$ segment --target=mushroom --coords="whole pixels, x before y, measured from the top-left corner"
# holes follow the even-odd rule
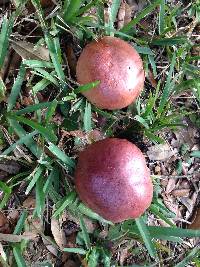
[[[130,105],[138,96],[142,90],[144,85],[144,73],[142,60],[136,50],[128,43],[118,38],[106,36],[101,39],[89,43],[83,50],[77,62],[76,73],[78,82],[82,85],[99,80],[100,84],[96,87],[82,93],[90,102],[99,108],[111,110],[120,109]]]
[[[90,145],[80,153],[77,166],[75,173],[75,186],[81,200],[91,209],[106,219],[114,222],[120,222],[130,218],[138,218],[149,207],[152,200],[153,188],[149,170],[146,164],[144,156],[138,147],[125,139],[111,138],[107,138]]]

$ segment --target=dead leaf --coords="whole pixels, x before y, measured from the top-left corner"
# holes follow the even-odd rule
[[[148,148],[147,154],[150,160],[158,160],[163,161],[167,160],[175,154],[175,153],[170,146],[166,143],[167,144],[160,144],[152,146]]]
[[[1,162],[0,165],[0,170],[4,171],[10,174],[15,174],[19,172],[21,168],[20,163],[19,165],[16,161],[12,160],[8,160],[10,161]]]
[[[172,195],[176,197],[188,197],[190,192],[190,189],[185,189],[181,188],[183,189],[176,189],[171,192]]]
[[[66,50],[66,54],[68,63],[70,70],[70,74],[73,76],[75,76],[76,72],[77,59],[73,49],[71,45],[67,45]]]
[[[123,28],[123,26],[127,24],[131,21],[132,15],[132,13],[134,8],[132,5],[132,7],[124,0],[123,0],[120,6],[118,14],[118,21],[117,19],[118,24],[117,28],[119,29]]]
[[[41,46],[37,46],[34,44],[29,42],[23,41],[13,41],[12,39],[12,46],[15,51],[24,59],[29,59],[42,60],[49,61],[49,52],[47,48]]]
[[[174,191],[174,189],[176,185],[176,181],[177,183],[176,179],[172,178],[171,177],[168,181],[168,183],[166,189],[166,194],[169,194],[173,189]]]
[[[53,255],[57,257],[58,255],[58,249],[54,246],[56,245],[52,245],[47,239],[43,238],[42,237],[43,242],[46,247]],[[49,237],[48,237],[49,239],[51,238]]]
[[[33,233],[28,232],[24,232],[23,235],[6,234],[4,234],[0,233],[0,241],[11,242],[21,242],[23,240],[33,240],[38,236]]]
[[[6,255],[3,248],[2,244],[0,242],[0,254],[1,256],[4,260],[5,262],[7,260]]]
[[[138,0],[140,1],[132,0],[126,0],[127,3],[133,8],[134,12],[139,12],[147,5],[147,1],[145,0]]]
[[[191,125],[190,121],[186,120],[188,119],[183,119],[182,123],[187,127],[180,127],[179,130],[174,132],[174,133],[176,137],[176,141],[174,142],[173,146],[178,148],[182,145],[185,144],[189,145],[190,149],[191,148],[199,141],[197,141],[199,136],[198,129],[197,127],[194,127],[194,125]]]
[[[180,201],[187,209],[190,214],[192,214],[193,209],[194,207],[192,201],[189,197],[180,197]]]
[[[65,261],[64,267],[79,267],[80,265],[80,264],[75,262],[70,259],[66,262]]]
[[[176,218],[179,218],[179,209],[178,205],[175,200],[174,197],[173,197],[169,195],[162,194],[163,200],[164,203],[167,208],[171,211],[176,214]]]
[[[29,197],[23,202],[23,207],[29,209],[34,209],[36,205],[36,201],[35,197],[34,197],[30,195],[31,196],[27,196]]]
[[[39,234],[44,233],[44,228],[42,220],[38,218],[34,218],[34,216],[33,215],[29,215],[27,219],[27,229],[31,232],[37,234],[35,235]]]
[[[52,218],[51,221],[51,231],[53,235],[55,241],[61,250],[63,250],[64,247],[66,247],[67,242],[64,230],[63,229],[60,222],[56,218]]]
[[[6,234],[10,234],[11,233],[11,229],[10,226],[9,221],[6,216],[5,216],[3,212],[0,211],[0,233]]]
[[[148,79],[150,82],[153,88],[157,88],[157,82],[154,77],[154,76],[153,72],[150,68],[148,72],[149,76],[148,74]]]
[[[188,228],[191,229],[200,229],[200,207],[199,207],[196,212],[193,222],[190,224]]]

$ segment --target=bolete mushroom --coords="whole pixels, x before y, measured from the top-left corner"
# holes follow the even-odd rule
[[[100,108],[110,110],[121,109],[131,104],[138,96],[142,90],[144,85],[144,73],[142,60],[136,50],[128,43],[118,38],[105,36],[101,39],[89,43],[83,50],[78,60],[76,69],[77,81],[82,85],[98,80],[100,81],[100,84],[96,87],[82,93],[91,103]]]
[[[120,222],[130,218],[138,218],[148,208],[152,200],[153,188],[149,170],[146,164],[144,156],[138,147],[125,139],[111,138],[107,138],[90,145],[80,153],[77,166],[75,173],[75,186],[81,200],[91,209],[106,219],[115,222]]]

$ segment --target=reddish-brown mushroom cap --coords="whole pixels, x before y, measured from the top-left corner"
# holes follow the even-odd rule
[[[99,80],[100,84],[96,87],[90,90],[83,92],[83,95],[93,104],[100,108],[112,110],[124,108],[132,103],[138,96],[142,90],[144,85],[144,73],[142,60],[136,50],[128,43],[116,37],[108,37],[108,36],[96,41],[94,41],[88,44],[83,50],[78,60],[76,71],[77,79],[80,84],[86,84],[94,81]]]
[[[76,189],[81,200],[93,210],[104,218],[113,222],[120,222],[130,218],[138,218],[148,208],[152,200],[153,188],[149,170],[146,165],[145,159],[139,148],[130,142],[124,139],[112,138],[107,138],[88,146],[85,150],[80,153],[77,168],[75,174],[75,181]]]

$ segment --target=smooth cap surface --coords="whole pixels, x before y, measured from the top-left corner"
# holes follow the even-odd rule
[[[128,43],[118,38],[105,36],[101,39],[89,43],[83,50],[78,60],[76,71],[77,79],[80,84],[86,84],[94,81],[99,80],[100,84],[96,87],[90,90],[83,92],[83,95],[93,104],[100,108],[111,110],[124,108],[132,103],[138,96],[142,90],[144,85],[144,73],[142,60],[136,50]]]
[[[145,159],[139,148],[130,142],[124,139],[112,138],[107,138],[88,146],[85,150],[80,153],[77,168],[75,174],[75,181],[76,189],[79,195],[80,199],[94,211],[106,219],[115,222],[120,222],[130,218],[138,218],[148,208],[152,200],[153,188],[149,170],[146,165]]]

